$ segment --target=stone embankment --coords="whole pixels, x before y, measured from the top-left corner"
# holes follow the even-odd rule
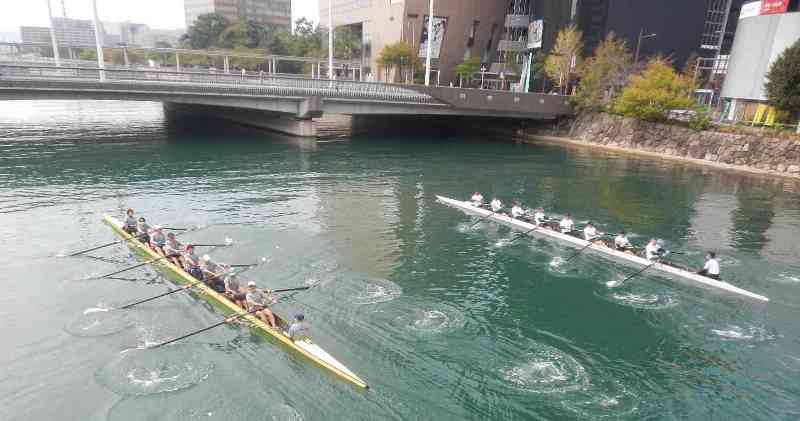
[[[613,148],[659,155],[714,165],[789,176],[800,177],[800,142],[793,140],[709,131],[697,131],[681,126],[651,123],[603,113],[590,113],[579,116],[570,129],[568,137],[574,141]]]

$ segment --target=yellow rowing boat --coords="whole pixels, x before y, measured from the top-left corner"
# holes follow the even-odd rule
[[[279,331],[274,330],[255,316],[250,314],[229,300],[223,295],[201,283],[191,289],[194,295],[207,301],[215,308],[227,316],[240,315],[240,320],[245,320],[254,332],[270,340],[276,340],[282,345],[286,347],[332,373],[336,376],[360,388],[367,388],[368,384],[339,361],[309,339],[294,341],[284,333],[289,328],[285,320],[275,313],[276,321],[280,327]],[[109,215],[104,215],[104,222],[108,224],[118,236],[124,239],[131,249],[139,255],[148,259],[159,259],[161,256],[123,230],[121,221]],[[196,282],[194,278],[166,259],[162,259],[151,263],[155,268],[168,277],[171,281],[180,286]]]

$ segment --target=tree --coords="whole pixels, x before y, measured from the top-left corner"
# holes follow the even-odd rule
[[[418,57],[416,48],[407,42],[400,41],[396,43],[387,45],[382,49],[376,61],[379,67],[383,69],[385,73],[385,81],[392,82],[396,81],[399,75],[407,76],[409,69],[413,75],[413,70],[420,66],[420,62]],[[393,73],[393,69],[398,71]],[[405,81],[409,77],[404,77]]]
[[[581,53],[583,46],[582,33],[576,26],[572,25],[561,30],[557,37],[555,46],[545,61],[545,71],[548,77],[553,81],[559,84],[560,90],[562,94],[569,93],[567,89],[572,79],[575,75],[581,64]]]
[[[694,90],[693,84],[686,76],[676,73],[670,63],[661,58],[655,58],[648,63],[644,72],[630,77],[629,82],[616,102],[614,110],[623,115],[647,121],[662,122],[668,119],[670,111],[677,110],[694,109],[695,102],[691,95]]]
[[[223,48],[230,49],[245,47],[246,48],[257,48],[262,41],[266,32],[266,28],[254,21],[250,21],[242,22],[240,21],[228,26],[221,32],[217,45]]]
[[[769,104],[779,109],[796,115],[800,113],[800,39],[795,44],[783,51],[771,66],[766,76],[767,80],[765,87],[766,94]]]
[[[229,25],[228,20],[223,15],[215,13],[211,13],[198,16],[193,25],[189,27],[187,33],[181,38],[188,46],[194,49],[206,49],[212,47],[219,47],[218,43],[221,35]]]
[[[337,27],[334,32],[334,53],[335,57],[348,60],[356,59],[361,57],[362,43],[362,34],[354,29],[353,26],[343,26]]]
[[[465,81],[468,87],[475,74],[480,71],[481,64],[480,57],[473,57],[466,60],[462,63],[456,66],[455,71],[459,77],[460,81],[459,85],[461,88],[462,84],[461,81]]]
[[[579,109],[601,111],[611,104],[616,93],[625,83],[625,77],[631,63],[631,56],[627,49],[625,41],[617,38],[612,31],[596,48],[594,56],[587,60],[584,64],[582,72],[582,78],[579,85],[575,101]]]
[[[158,48],[172,48],[172,46],[169,42],[163,41],[159,41],[155,42],[155,47]]]

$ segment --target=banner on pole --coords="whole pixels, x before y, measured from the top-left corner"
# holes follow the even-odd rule
[[[432,26],[433,34],[431,38],[431,57],[434,59],[439,59],[441,48],[445,34],[447,25],[447,17],[434,17]],[[421,58],[425,58],[427,53],[428,43],[429,38],[428,35],[428,20],[429,18],[426,14],[424,21],[418,56]]]
[[[542,48],[543,26],[543,19],[533,21],[529,24],[528,31],[528,39],[527,48],[530,49]]]

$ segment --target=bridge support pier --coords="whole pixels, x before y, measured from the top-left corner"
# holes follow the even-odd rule
[[[191,104],[185,104],[169,102],[164,102],[165,114],[178,117],[182,115],[197,118],[215,119],[229,121],[239,124],[273,131],[299,137],[317,137],[316,126],[311,118],[300,118],[286,114],[242,108],[225,107]]]

